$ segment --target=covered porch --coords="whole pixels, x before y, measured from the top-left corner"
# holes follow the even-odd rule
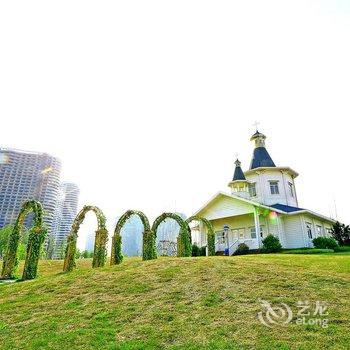
[[[239,245],[243,243],[247,245],[250,250],[256,250],[261,246],[262,234],[262,227],[260,224],[260,231],[256,226],[256,219],[254,214],[241,215],[240,216],[218,219],[210,221],[214,225],[215,237],[215,248],[216,254],[231,255],[235,252]]]
[[[280,213],[254,202],[241,199],[231,195],[222,194],[216,197],[200,210],[195,215],[204,217],[210,221],[214,227],[215,237],[215,250],[217,255],[232,255],[241,243],[246,244],[250,250],[256,250],[262,247],[262,241],[268,234],[272,234],[279,238],[283,246],[284,241],[283,236],[283,222]],[[192,228],[192,240],[199,246],[207,246],[207,241],[205,229],[201,224]]]

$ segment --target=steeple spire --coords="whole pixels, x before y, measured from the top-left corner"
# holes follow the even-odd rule
[[[232,181],[245,181],[246,179],[241,167],[241,163],[238,159],[235,161],[235,165],[236,165]]]
[[[241,197],[248,198],[249,198],[248,186],[248,182],[242,170],[241,166],[241,162],[237,159],[236,158],[235,165],[235,169],[234,174],[232,180],[228,185],[231,189],[231,193]]]
[[[255,142],[255,148],[253,154],[253,156],[250,167],[250,170],[261,167],[276,167],[276,166],[273,161],[265,147],[265,142],[266,136],[257,130],[255,134],[253,134],[250,140]]]

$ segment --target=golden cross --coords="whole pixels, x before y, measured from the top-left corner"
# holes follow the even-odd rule
[[[254,121],[256,122],[252,125],[256,127],[256,131],[258,131],[258,125],[261,123],[257,121]]]

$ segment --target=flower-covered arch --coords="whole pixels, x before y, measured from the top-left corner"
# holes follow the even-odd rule
[[[112,239],[112,245],[110,265],[120,264],[122,262],[123,258],[121,250],[122,239],[121,236],[121,231],[123,227],[129,218],[134,215],[138,216],[142,222],[144,228],[143,239],[143,260],[150,260],[156,258],[155,244],[155,240],[154,235],[150,228],[149,220],[143,212],[134,210],[128,210],[120,217],[116,225],[113,238]]]
[[[71,271],[76,267],[75,260],[76,248],[78,235],[78,231],[82,222],[84,221],[86,214],[90,211],[94,212],[96,216],[98,224],[98,228],[96,232],[95,239],[92,267],[101,267],[105,265],[107,255],[106,246],[108,238],[108,232],[106,228],[106,220],[105,216],[102,211],[98,207],[94,206],[84,206],[82,210],[78,214],[75,219],[72,225],[71,231],[67,238],[67,244],[65,257],[63,271],[66,272]]]
[[[38,260],[39,260],[41,248],[46,236],[46,230],[43,226],[43,211],[41,203],[34,200],[31,200],[24,203],[21,208],[12,232],[9,238],[9,242],[6,254],[3,263],[1,278],[13,278],[18,264],[17,253],[21,232],[22,234],[25,218],[29,213],[33,212],[34,216],[33,221],[33,225],[30,231],[26,251],[26,256],[22,278],[23,280],[34,279],[37,275]]]
[[[180,216],[174,213],[164,213],[157,217],[152,226],[152,231],[156,238],[156,233],[159,225],[168,218],[175,220],[179,224],[180,228],[180,232],[177,241],[178,248],[177,251],[177,256],[182,257],[186,257],[191,256],[192,251],[191,244],[190,229],[187,222],[183,220]]]
[[[210,221],[205,218],[196,216],[192,216],[185,221],[189,224],[193,221],[198,221],[202,223],[206,228],[207,232],[207,241],[208,255],[210,256],[214,256],[215,254],[215,235],[213,226]]]

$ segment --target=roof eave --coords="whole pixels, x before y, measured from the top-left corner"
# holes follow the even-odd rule
[[[304,213],[323,219],[321,220],[326,220],[331,222],[336,223],[336,220],[333,219],[328,217],[321,214],[316,213],[310,210],[304,209],[302,210],[291,212],[285,214],[289,215],[304,214],[306,214]]]
[[[245,177],[247,175],[253,174],[254,172],[270,170],[286,171],[290,173],[295,179],[298,175],[299,177],[299,173],[289,167],[260,167],[252,169],[244,172]]]
[[[228,187],[229,186],[236,183],[248,183],[250,182],[245,179],[243,181],[243,179],[241,180],[233,180],[228,183]]]
[[[221,192],[218,192],[198,210],[191,216],[196,216],[202,211],[214,200],[221,195],[224,196],[239,200],[248,204],[250,204],[258,208],[268,209],[268,210],[276,212],[282,214],[287,214],[286,212],[275,208],[264,205],[260,203],[256,202],[237,196],[220,191]]]

